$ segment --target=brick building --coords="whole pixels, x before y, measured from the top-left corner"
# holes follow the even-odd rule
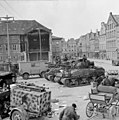
[[[94,58],[95,56],[95,38],[96,34],[91,31],[90,33],[89,42],[90,49],[89,56],[90,58]]]
[[[67,48],[69,56],[76,57],[77,55],[77,43],[75,39],[73,38],[72,38],[68,40],[67,43]]]
[[[52,36],[52,53],[53,57],[57,56],[61,56],[62,54],[63,48],[63,44],[64,38],[60,37]]]
[[[51,30],[42,25],[36,21],[34,20],[13,20],[15,21],[10,21],[8,24],[9,39],[10,45],[10,54],[11,58],[10,58],[12,62],[25,61],[37,61],[41,59],[40,56],[42,56],[42,59],[47,59],[51,58]],[[0,26],[0,62],[9,60],[8,59],[8,55],[7,36],[7,30],[6,23],[5,21],[1,21]]]
[[[100,59],[106,59],[106,25],[103,21],[101,24],[101,26],[99,38],[99,50],[100,54],[99,52]]]
[[[80,35],[80,41],[78,42],[81,42],[77,45],[80,45],[81,43],[81,47],[82,55],[85,55],[83,54],[87,55],[87,48],[86,35],[82,35],[81,37]]]
[[[112,12],[110,12],[108,20],[106,26],[106,51],[107,59],[115,59],[119,58],[119,15],[113,15]]]

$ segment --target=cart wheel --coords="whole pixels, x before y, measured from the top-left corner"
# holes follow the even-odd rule
[[[12,112],[11,116],[11,120],[23,120],[23,115],[21,114],[22,113],[17,110],[16,110]]]
[[[28,73],[24,73],[23,75],[23,79],[26,80],[29,78],[29,74]]]
[[[89,102],[86,107],[86,113],[87,117],[92,117],[92,116],[94,112],[94,104],[91,102]]]
[[[41,78],[44,78],[45,76],[45,71],[41,72]]]

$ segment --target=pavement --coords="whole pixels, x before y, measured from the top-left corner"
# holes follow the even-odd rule
[[[34,83],[41,86],[43,85],[47,88],[52,91],[51,98],[52,109],[54,113],[52,117],[52,118],[43,117],[41,118],[36,118],[39,120],[58,120],[59,115],[62,110],[67,106],[71,105],[72,103],[76,103],[77,105],[77,112],[80,116],[80,120],[111,120],[107,114],[106,117],[107,118],[102,118],[104,117],[100,114],[99,114],[95,116],[95,114],[92,118],[88,118],[86,115],[86,108],[87,104],[89,101],[87,98],[88,94],[90,91],[91,85],[75,87],[71,88],[65,87],[62,85],[57,84],[59,83],[54,83],[46,80],[43,78],[35,77],[37,78],[31,78],[26,82],[33,83]],[[22,80],[20,77],[19,81],[25,82],[25,80]],[[119,120],[119,119],[118,115],[116,119],[115,117],[115,120]]]
[[[54,120],[58,120],[59,115],[62,110],[67,106],[71,105],[72,103],[76,103],[77,105],[77,112],[80,116],[80,120],[114,120],[107,115],[106,114],[106,118],[103,118],[102,114],[94,115],[93,117],[89,118],[86,116],[86,109],[87,103],[90,101],[87,98],[89,91],[90,93],[91,85],[75,87],[71,88],[66,87],[62,85],[57,84],[59,83],[55,83],[45,80],[44,78],[40,78],[36,76],[35,77],[31,76],[32,77],[28,80],[23,80],[20,76],[18,80],[20,82],[25,82],[34,83],[40,86],[44,86],[50,90],[51,90],[51,99],[52,109],[54,113],[53,114],[52,118],[43,117],[41,118],[37,118],[38,119],[37,120]],[[88,59],[96,62],[96,64],[101,65],[108,69],[110,69],[112,67],[111,63],[112,62],[107,60],[93,59]],[[115,119],[115,120],[119,120],[119,114],[118,114]],[[114,69],[116,68],[118,67],[114,67]],[[34,120],[36,120],[35,118]]]

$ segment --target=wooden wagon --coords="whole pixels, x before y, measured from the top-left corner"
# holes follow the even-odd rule
[[[105,113],[109,113],[112,116],[116,116],[117,112],[117,109],[119,109],[119,103],[118,105],[119,99],[119,94],[117,90],[117,88],[110,86],[101,86],[101,85],[97,88],[97,92],[96,90],[91,90],[91,93],[89,93],[89,100],[90,100],[86,107],[86,113],[87,117],[91,117],[95,114],[93,113],[102,113],[103,117],[105,117]]]

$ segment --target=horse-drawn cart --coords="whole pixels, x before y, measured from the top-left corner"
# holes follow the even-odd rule
[[[100,85],[97,89],[97,90],[92,89],[90,94],[89,92],[89,98],[90,100],[86,107],[86,114],[88,118],[89,116],[89,118],[93,116],[95,112],[96,114],[98,113],[102,113],[104,119],[105,115],[106,112],[110,117],[115,117],[117,115],[119,108],[119,94],[117,88],[110,86],[102,86]]]

